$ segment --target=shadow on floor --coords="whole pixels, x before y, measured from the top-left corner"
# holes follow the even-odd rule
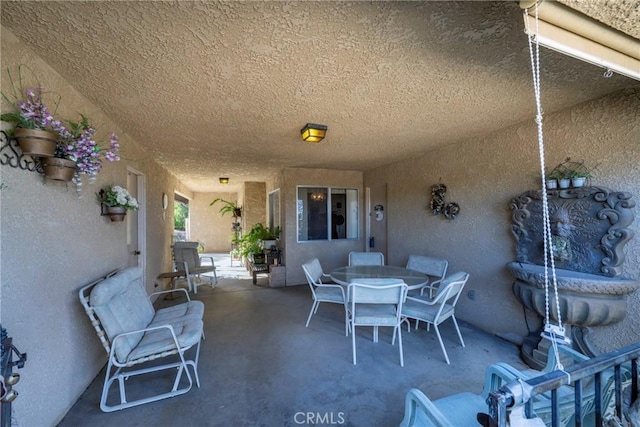
[[[194,298],[205,302],[205,339],[202,344],[199,367],[201,386],[181,396],[112,413],[101,413],[99,403],[104,373],[100,373],[63,419],[59,426],[251,426],[291,426],[315,424],[357,426],[397,426],[404,415],[404,397],[412,386],[420,389],[433,399],[464,391],[479,393],[482,388],[486,365],[500,361],[509,363],[518,368],[524,368],[515,345],[460,322],[466,346],[461,347],[451,323],[447,322],[440,327],[452,364],[447,366],[434,332],[423,329],[403,334],[405,366],[400,368],[397,345],[391,346],[391,330],[380,329],[380,341],[373,344],[371,328],[362,327],[357,330],[358,365],[352,365],[351,338],[344,335],[344,311],[335,304],[322,304],[307,329],[304,325],[312,302],[307,285],[279,288],[252,285],[251,279],[220,278],[217,288],[200,287]],[[155,388],[155,383],[132,378],[128,387]],[[161,305],[180,302],[180,298],[171,302],[159,301]],[[96,336],[95,345],[100,345]]]

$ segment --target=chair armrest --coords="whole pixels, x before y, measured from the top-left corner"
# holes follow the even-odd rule
[[[488,398],[490,392],[498,389],[509,382],[520,379],[526,380],[530,378],[530,377],[507,363],[501,362],[489,365],[485,371],[485,379],[482,393],[483,397]]]
[[[149,298],[153,297],[152,296],[161,294],[177,292],[181,291],[185,293],[188,302],[189,300],[190,302],[190,298],[187,290],[183,288],[177,288],[179,289],[172,290],[156,291],[149,294]]]
[[[400,425],[401,427],[424,426],[449,427],[454,427],[446,417],[433,403],[426,395],[419,390],[414,388],[407,393],[405,400],[405,415]]]
[[[215,267],[214,258],[211,256],[200,256],[200,261],[204,260],[205,259],[209,259],[212,267]],[[201,264],[202,266],[202,261]]]
[[[407,296],[406,299],[427,305],[435,305],[438,301],[441,298],[435,299],[426,299],[429,297],[421,298],[414,296]]]
[[[343,297],[343,301],[346,301],[344,286],[337,284],[327,284],[324,283],[320,284],[316,284],[317,287],[337,288],[339,288],[341,292]]]
[[[173,327],[172,325],[168,324],[164,324],[151,327],[148,327],[132,331],[123,332],[115,336],[111,342],[110,357],[113,360],[117,360],[121,363],[125,363],[128,361],[119,361],[115,354],[116,352],[116,342],[121,339],[125,339],[127,336],[137,334],[143,334],[147,332],[153,331],[157,331],[163,329],[168,329],[172,337],[173,342],[177,351],[180,349],[179,343]],[[133,349],[134,351],[135,345],[128,354],[127,352],[127,359],[130,353]]]
[[[421,288],[420,293],[421,297],[423,294],[425,289],[429,289],[429,293],[430,297],[433,297],[433,291],[437,291],[438,288],[443,279],[441,278],[433,281],[429,281],[425,286]]]

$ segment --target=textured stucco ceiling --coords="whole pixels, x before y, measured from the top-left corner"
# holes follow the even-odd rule
[[[56,2],[1,1],[2,23],[150,152],[155,159],[195,191],[230,190],[217,183],[218,176],[230,176],[232,183],[265,180],[282,167],[313,167],[333,169],[365,170],[420,154],[439,146],[458,142],[533,118],[534,107],[527,46],[520,10],[516,2],[133,2],[122,1]],[[631,86],[639,83],[621,76],[603,79],[601,69],[545,49],[542,53],[543,103],[548,113]],[[626,2],[623,11],[617,1],[596,1],[583,5],[584,11],[637,36],[638,2]],[[298,130],[308,121],[329,126],[327,138],[319,144],[303,144]]]

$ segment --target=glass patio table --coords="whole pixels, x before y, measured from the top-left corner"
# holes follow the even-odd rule
[[[330,273],[332,280],[341,285],[348,286],[351,280],[357,278],[391,278],[402,279],[408,286],[408,290],[418,289],[426,285],[429,279],[427,275],[419,272],[401,267],[394,266],[366,265],[359,265],[357,266],[350,266],[338,268]]]

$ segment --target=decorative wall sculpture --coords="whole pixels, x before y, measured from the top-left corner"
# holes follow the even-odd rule
[[[451,202],[447,204],[445,200],[447,188],[444,184],[439,183],[432,186],[431,193],[431,198],[429,208],[434,215],[438,215],[442,214],[446,219],[454,220],[460,212],[460,207],[457,203]]]

